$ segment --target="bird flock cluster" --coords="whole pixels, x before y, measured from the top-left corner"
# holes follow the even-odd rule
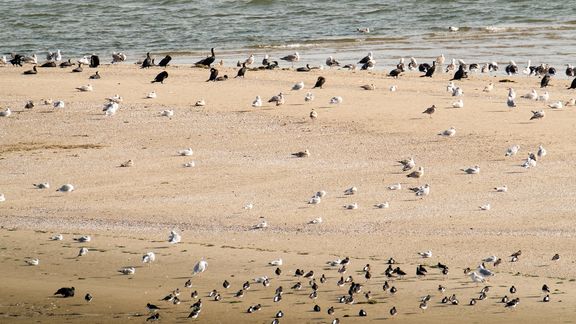
[[[411,276],[392,257],[386,262],[387,266],[383,276],[377,276],[368,263],[360,271],[362,278],[346,274],[352,266],[352,259],[347,258],[328,261],[329,272],[318,275],[316,271],[298,269],[290,277],[293,282],[290,287],[291,292],[306,289],[308,298],[314,302],[328,284],[342,289],[342,296],[334,303],[353,304],[363,298],[370,303],[374,295],[368,286],[377,280],[382,287],[382,293],[391,296],[398,292],[404,279]],[[275,269],[273,274],[260,277],[240,283],[233,283],[227,280],[222,283],[223,291],[216,288],[209,292],[192,291],[191,278],[161,300],[176,305],[180,304],[184,289],[189,289],[191,304],[189,318],[198,318],[202,310],[202,297],[218,301],[225,299],[242,298],[249,294],[251,285],[269,286],[283,274],[281,258],[270,262]],[[529,62],[523,71],[512,60],[505,68],[506,75],[523,74],[542,77],[538,86],[545,90],[540,94],[534,89],[519,98],[522,100],[544,102],[551,110],[576,105],[574,97],[565,102],[558,100],[548,104],[551,94],[546,90],[556,73],[556,69],[547,65],[533,66]],[[39,64],[36,56],[13,55],[10,59],[3,57],[0,64],[11,64],[15,66],[34,64],[33,69],[24,71],[25,76],[39,74],[37,67],[76,67],[72,72],[81,72],[84,64],[96,69],[101,63],[97,55],[85,56],[73,64],[70,60],[62,62],[62,55],[59,50],[54,53],[48,53],[45,63]],[[485,73],[498,71],[498,64],[494,62],[483,64],[467,64],[462,60],[454,60],[446,66],[446,72],[454,71],[454,75],[445,89],[456,99],[451,106],[459,109],[464,107],[464,87],[453,82],[465,80],[473,72]],[[423,198],[431,194],[431,184],[419,182],[425,178],[425,167],[417,164],[413,157],[397,161],[405,177],[418,183],[408,188],[416,197]],[[407,71],[421,71],[423,77],[433,77],[438,69],[444,69],[444,55],[430,63],[419,64],[411,57],[406,69],[403,58],[387,75],[392,78],[399,78]],[[464,273],[475,284],[485,283],[495,276],[497,267],[504,261],[496,255],[481,259],[478,267],[465,269]],[[245,78],[249,70],[267,70],[279,68],[279,63],[266,56],[259,67],[250,68],[256,60],[253,54],[239,63],[236,78]],[[195,66],[208,68],[210,72],[207,82],[221,82],[230,79],[227,75],[221,76],[217,67],[215,51],[212,47],[211,55],[197,62]],[[536,150],[527,152],[526,159],[518,163],[519,168],[534,168],[548,153],[541,144]],[[257,313],[263,306],[280,305],[285,289],[280,284],[270,295],[270,305],[254,304],[245,309],[247,313]],[[450,267],[439,262],[432,267],[419,263],[415,272],[415,278],[423,278],[429,275],[430,268],[436,269],[441,276],[448,276]],[[103,108],[105,116],[112,116],[117,113],[123,100],[119,94],[107,98]],[[143,68],[158,66],[166,68],[172,59],[168,54],[157,65],[149,52],[138,64]],[[457,305],[461,302],[454,292],[446,294],[449,289],[441,285],[437,288],[441,296],[439,303]],[[499,299],[505,308],[516,308],[521,299],[515,296],[517,289],[513,285],[509,290],[510,296],[504,295]],[[371,70],[377,64],[371,51],[367,56],[359,60],[360,70]],[[517,109],[521,102],[517,102],[516,91],[510,86],[506,102],[507,108]],[[326,191],[320,190],[306,201],[311,205],[317,205],[328,198]],[[286,103],[286,95],[282,91],[266,100],[271,105],[280,106]],[[202,258],[193,266],[192,275],[199,275],[208,270],[208,262]],[[159,320],[162,307],[149,303],[146,307],[150,313],[148,320]],[[491,286],[485,286],[468,304],[473,305],[486,299]],[[514,158],[521,150],[521,146],[516,144],[503,150],[505,158]],[[57,290],[55,294],[67,298],[75,297],[75,287],[64,287]],[[472,177],[480,174],[481,166],[464,166],[460,171]],[[291,64],[292,69],[300,60],[300,54],[296,52],[279,59]],[[426,311],[434,297],[430,293],[419,300],[419,308]],[[142,255],[142,263],[149,264],[156,263],[156,254],[151,250]],[[163,84],[170,76],[165,69],[150,82]],[[63,110],[66,106],[62,100],[46,99],[42,102]],[[172,230],[168,239],[169,244],[178,244],[183,239],[178,232]],[[336,316],[337,306],[331,306],[324,311],[333,318],[332,323],[339,323],[340,319]],[[327,84],[327,79],[320,75],[311,89],[323,89]],[[452,126],[437,134],[449,138],[457,135],[456,127]],[[112,53],[112,65],[126,61],[126,55],[122,53]],[[136,267],[131,266],[118,269],[119,273],[128,276],[136,275]],[[550,302],[550,289],[545,283],[542,288],[542,302]],[[312,153],[307,149],[290,154],[296,158],[310,158]],[[544,109],[533,111],[529,120],[543,119],[546,114]],[[71,184],[63,184],[56,191],[70,194],[76,188]],[[432,105],[421,112],[432,118],[438,111],[436,105]],[[194,155],[192,147],[176,151],[177,155],[187,157]],[[345,196],[359,195],[359,189],[353,186],[342,191]],[[81,92],[94,92],[94,84],[86,84],[75,88]],[[289,91],[301,91],[307,88],[303,81],[297,81]],[[256,230],[264,230],[270,226],[265,219],[251,227]],[[340,63],[331,55],[325,62],[328,67],[339,67]],[[497,184],[492,190],[501,193],[508,192],[508,185]],[[355,201],[341,206],[349,211],[361,208]],[[251,103],[251,107],[261,107],[265,104],[258,95]],[[324,68],[307,66],[295,69],[301,73]],[[39,258],[31,258],[25,261],[30,266],[41,266]],[[391,318],[404,311],[393,306],[388,310]],[[384,209],[390,208],[390,202],[375,202],[374,207]],[[81,247],[77,257],[89,257],[89,248]],[[521,250],[510,255],[510,262],[519,262]],[[337,105],[343,102],[343,97],[336,96],[330,99],[330,104]],[[38,189],[44,190],[50,188],[48,181],[33,185]],[[399,181],[388,186],[388,190],[403,190]],[[174,110],[162,110],[160,116],[173,118]],[[432,257],[431,250],[417,253],[424,260]],[[280,309],[271,323],[278,323],[285,313]],[[73,239],[81,243],[92,241],[90,236],[82,236]],[[314,93],[307,91],[303,102],[314,101]],[[368,316],[368,307],[362,307],[357,314],[362,317]],[[0,117],[9,117],[13,112],[8,108],[0,112]],[[487,93],[493,91],[495,84],[491,82],[482,90]],[[360,86],[367,91],[375,91],[374,83]],[[323,220],[320,216],[308,222],[314,225],[321,224]],[[490,202],[478,207],[485,212],[491,210]],[[312,110],[309,115],[311,120],[319,118],[317,110]],[[324,310],[315,303],[310,309],[316,313]],[[134,161],[130,159],[119,166],[130,167],[134,165]],[[574,69],[569,65],[565,73],[569,76],[574,76]],[[88,303],[95,297],[87,291],[84,298]],[[145,96],[150,99],[158,98],[156,92],[152,91]],[[200,99],[194,105],[201,107],[206,105],[205,99]],[[33,101],[27,101],[24,108],[31,109],[35,106]],[[101,79],[101,75],[97,72],[89,77],[93,80]],[[343,68],[355,70],[356,64],[346,64]],[[62,235],[54,235],[51,240],[58,241],[64,239]],[[232,293],[225,292],[236,285],[241,288]],[[195,161],[184,163],[185,167],[195,167]],[[0,194],[0,203],[6,200],[5,194]],[[576,89],[576,78],[569,88]],[[557,254],[550,260],[557,261],[561,257]],[[252,209],[254,204],[247,204],[244,209]],[[389,88],[391,92],[398,90],[395,85]]]

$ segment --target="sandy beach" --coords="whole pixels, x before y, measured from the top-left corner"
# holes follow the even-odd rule
[[[169,77],[163,84],[149,83],[163,69],[128,64],[99,66],[100,80],[87,80],[97,69],[85,68],[83,73],[71,73],[69,69],[39,69],[38,75],[21,75],[26,68],[0,67],[0,110],[10,107],[13,115],[0,118],[0,191],[7,199],[0,203],[0,270],[5,276],[0,291],[0,322],[144,322],[149,315],[145,303],[158,304],[161,322],[271,323],[279,309],[286,314],[281,323],[330,323],[337,317],[342,323],[390,320],[389,309],[395,306],[399,313],[391,319],[402,322],[502,323],[568,323],[574,320],[576,297],[576,232],[574,225],[576,184],[574,132],[576,121],[575,106],[553,109],[547,105],[559,100],[565,103],[576,94],[567,88],[572,79],[553,77],[548,88],[540,90],[538,77],[471,73],[469,79],[454,82],[463,89],[464,96],[455,98],[445,89],[453,73],[438,73],[431,79],[409,71],[396,80],[379,71],[315,70],[306,74],[288,70],[248,71],[245,78],[208,83],[209,70],[187,66],[168,66]],[[476,269],[483,259],[493,254],[502,260],[486,284],[475,284],[464,273],[464,268]],[[339,277],[351,276],[364,287],[352,305],[338,303],[350,286],[337,287]],[[421,179],[408,178],[397,161],[411,157],[426,170]],[[311,300],[309,279],[294,276],[295,269],[313,270],[320,286],[317,300]],[[116,115],[107,117],[102,110],[106,98],[118,94],[124,98]],[[385,278],[388,258],[393,257],[407,274],[404,278]],[[531,169],[520,167],[530,152],[536,153],[540,144],[549,152]],[[205,304],[197,320],[187,319],[196,289]],[[551,93],[548,102],[519,98],[533,89]],[[346,257],[352,260],[345,275],[325,262]],[[160,300],[177,287],[181,290],[180,306]],[[53,297],[58,288],[73,286],[77,292],[74,298]],[[192,268],[203,256],[209,264],[207,271],[192,277]],[[407,188],[430,184],[430,195],[420,198]],[[504,295],[522,300],[515,309],[507,309],[500,301]],[[516,109],[505,106],[509,86],[517,92]],[[283,91],[286,104],[277,107],[265,101]],[[42,99],[63,100],[67,106],[62,110],[41,103]],[[485,285],[491,286],[486,299],[468,306]],[[328,192],[319,205],[307,204],[319,189]],[[169,244],[167,238],[172,229],[182,234],[182,243]],[[268,261],[283,258],[282,274],[277,276]],[[140,259],[148,251],[156,252],[157,262],[144,265]],[[247,280],[253,284],[242,299],[233,296]],[[414,269],[421,264],[428,266],[428,276],[417,279]],[[440,303],[442,298],[456,293],[459,306]],[[122,275],[116,271],[125,266],[136,266],[135,275]],[[543,303],[542,284],[550,285],[550,303]],[[272,300],[277,286],[283,286],[284,298],[277,303]],[[545,110],[546,118],[531,121],[532,110]],[[269,288],[253,282],[254,277],[269,276]],[[328,80],[322,89],[311,89],[319,75]],[[507,147],[521,145],[517,156],[505,157]],[[386,280],[399,290],[395,295],[381,289]],[[432,295],[426,311],[419,308],[421,296]],[[73,193],[56,192],[66,182],[75,185]],[[479,165],[482,171],[471,176],[460,170]],[[452,138],[437,134],[452,126],[457,130]],[[80,244],[72,238],[90,234],[92,241]],[[95,91],[82,93],[75,88],[91,83]],[[214,288],[223,296],[219,302],[207,296]],[[308,149],[311,157],[297,158],[290,154]],[[435,267],[438,262],[449,265],[448,276]],[[260,302],[263,310],[249,314],[247,308]],[[438,108],[431,117],[421,113],[433,104]],[[256,109],[250,105],[258,94],[264,105]],[[234,76],[236,68],[223,67],[219,73]],[[366,280],[362,268],[371,265],[372,279]],[[50,189],[37,189],[32,184],[49,181]],[[417,252],[433,250],[432,258],[422,259]],[[343,97],[341,105],[328,104],[334,95]],[[300,80],[306,85],[302,91],[289,90]],[[25,259],[39,258],[39,266],[27,266]],[[179,156],[178,150],[193,149],[193,156]],[[83,245],[91,250],[86,256],[76,257]],[[511,253],[523,251],[517,262],[510,262]],[[51,235],[63,233],[64,241],[50,241]],[[358,187],[355,195],[344,195],[345,188]],[[308,90],[316,96],[312,102],[303,101]],[[461,98],[465,107],[453,108],[451,103]],[[160,116],[162,110],[174,110],[172,118]],[[361,85],[374,83],[375,91],[362,90]],[[95,297],[89,304],[82,299],[89,291]],[[342,206],[356,202],[359,209],[347,210]],[[268,228],[251,229],[264,219]],[[34,109],[23,108],[27,100],[34,100]],[[388,190],[395,182],[402,184],[402,190]],[[496,192],[493,188],[506,185],[509,192]],[[374,204],[389,202],[389,208],[374,208]],[[135,164],[131,167],[119,167],[130,158]],[[193,104],[202,98],[207,104],[201,108]],[[495,88],[490,92],[482,92],[491,81]],[[302,291],[289,289],[300,280]],[[313,109],[319,114],[315,121],[308,117]],[[519,290],[512,296],[508,290],[513,284]],[[336,309],[332,316],[325,312],[331,305]],[[490,211],[480,211],[480,207],[490,203]],[[224,279],[232,284],[227,290],[222,287]],[[362,308],[367,312],[366,318],[357,316]],[[319,216],[323,223],[308,224]],[[328,280],[322,284],[318,281],[323,273]],[[194,286],[183,288],[190,277]],[[153,90],[158,98],[145,98]],[[446,292],[437,291],[438,285],[446,286]],[[371,290],[370,303],[363,295]],[[194,160],[195,167],[182,166]]]

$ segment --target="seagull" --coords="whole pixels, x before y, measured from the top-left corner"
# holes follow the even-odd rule
[[[553,109],[561,109],[563,108],[563,104],[562,101],[557,101],[549,105],[548,106]]]
[[[260,229],[267,228],[268,226],[267,222],[266,220],[262,220],[261,222],[257,224],[252,227],[254,229]]]
[[[326,65],[330,67],[336,66],[340,66],[340,63],[335,59],[331,56],[329,56],[326,60]]]
[[[483,283],[487,280],[484,277],[475,272],[471,272],[469,275],[472,281],[476,283]]]
[[[0,117],[9,117],[12,113],[11,109],[10,108],[6,108],[4,111],[0,111]]]
[[[293,85],[292,90],[296,91],[300,90],[304,88],[304,82],[302,81],[299,82]]]
[[[156,256],[154,252],[147,252],[144,256],[143,254],[142,261],[144,263],[152,263],[156,260]]]
[[[537,154],[538,157],[541,158],[547,155],[547,152],[545,148],[541,145],[539,145],[539,148]]]
[[[541,119],[545,117],[545,112],[542,110],[538,110],[540,111],[532,111],[533,115],[530,119],[530,120],[537,119]]]
[[[244,62],[245,65],[250,65],[254,63],[255,58],[254,54],[251,54]]]
[[[414,193],[415,191],[416,196],[425,196],[429,195],[430,191],[430,187],[429,184],[422,185],[424,186],[414,188],[410,188]]]
[[[334,96],[336,97],[332,97],[330,101],[330,104],[341,104],[343,101],[342,97],[338,96]]]
[[[32,185],[38,189],[48,189],[50,188],[50,184],[47,182],[42,183],[34,184]]]
[[[113,52],[112,55],[113,61],[111,62],[112,64],[116,63],[120,63],[125,61],[127,57],[124,53],[120,52],[119,53],[115,52]]]
[[[464,169],[460,169],[463,171],[468,174],[476,174],[480,173],[480,167],[478,165]]]
[[[354,209],[358,209],[358,204],[356,203],[352,203],[350,204],[349,204],[342,206],[346,209],[352,210]]]
[[[452,96],[456,97],[463,96],[463,90],[459,87],[455,87],[452,93]]]
[[[168,240],[169,243],[174,244],[179,243],[181,241],[181,237],[176,231],[172,230],[170,233]]]
[[[374,207],[381,209],[389,208],[389,204],[388,202],[384,202],[384,203],[375,204]]]
[[[124,267],[126,268],[122,268],[119,270],[117,271],[125,275],[131,275],[135,274],[135,270],[137,270],[133,267]]]
[[[157,95],[155,91],[151,91],[153,92],[149,92],[146,97],[148,99],[152,99],[157,98]]]
[[[296,152],[297,153],[292,153],[293,156],[301,158],[305,157],[309,157],[310,155],[310,153],[308,149],[305,149],[307,150]]]
[[[351,187],[349,188],[344,191],[344,195],[353,195],[358,191],[356,187]]]
[[[456,87],[453,81],[449,81],[448,85],[446,87],[446,91],[452,93],[453,93],[453,92]]]
[[[546,90],[542,95],[538,96],[538,101],[548,101],[549,99],[549,94]]]
[[[476,271],[478,271],[479,275],[480,275],[483,277],[487,277],[494,276],[494,273],[490,270],[486,269],[483,263],[479,265]]]
[[[123,98],[117,94],[111,97],[106,98],[106,100],[111,101],[109,102],[121,103],[123,100]]]
[[[397,91],[397,87],[396,85],[392,85],[389,87],[389,91],[392,92],[393,92]]]
[[[39,259],[37,258],[33,258],[35,259],[29,259],[25,261],[28,265],[33,266],[38,266],[39,264]]]
[[[179,150],[177,153],[181,156],[189,156],[193,155],[193,150],[190,148],[186,148],[188,149]]]
[[[262,105],[262,101],[260,96],[256,96],[255,100],[252,103],[252,107],[261,107]]]
[[[496,262],[494,261],[498,260],[498,257],[494,255],[488,257],[483,259],[482,262],[491,263]]]
[[[309,224],[319,224],[323,222],[322,217],[318,217],[314,219],[310,221],[309,220]]]
[[[82,242],[89,242],[91,241],[91,237],[87,235],[83,235],[85,236],[82,236],[78,238],[74,238],[75,241]]]
[[[538,95],[535,89],[532,89],[529,93],[522,96],[522,98],[533,100],[537,100],[538,99]]]
[[[528,157],[522,165],[522,167],[526,168],[526,169],[534,167],[536,167],[537,163],[535,159],[532,158],[533,154],[531,152]]]
[[[86,84],[88,85],[83,85],[79,87],[75,88],[81,92],[89,92],[93,91],[93,86],[90,84]]]
[[[424,169],[421,165],[419,168],[418,166],[418,170],[416,170],[407,175],[406,176],[406,177],[413,178],[421,178],[424,174]]]
[[[282,266],[283,264],[283,260],[280,258],[273,260],[269,262],[269,265],[274,266]]]
[[[57,109],[61,109],[65,108],[65,102],[61,100],[58,100],[53,102],[53,107]]]
[[[191,162],[187,162],[183,164],[184,167],[189,168],[195,167],[196,164],[195,161],[189,161]]]
[[[308,201],[308,204],[311,204],[316,205],[321,203],[321,197],[315,196],[314,196]]]
[[[307,93],[304,99],[305,99],[305,102],[309,102],[314,100],[314,96],[313,93],[309,92],[307,92]]]
[[[201,100],[196,101],[195,106],[202,107],[206,105],[206,103],[204,99],[199,99]]]
[[[60,241],[63,240],[63,236],[62,234],[59,234],[55,235],[51,237],[50,236],[50,240],[56,241]]]
[[[399,161],[397,162],[403,165],[403,171],[408,171],[414,168],[415,166],[415,162],[413,158],[414,157],[410,157],[410,159],[407,159]]]
[[[284,97],[282,92],[279,93],[279,94],[272,97],[268,100],[269,103],[274,102],[276,105],[277,106],[284,104]]]
[[[510,97],[508,97],[507,101],[507,105],[509,108],[513,108],[517,106],[516,105],[514,98]]]
[[[365,84],[367,85],[362,85],[361,88],[365,90],[375,90],[376,88],[374,84]]]
[[[431,258],[432,256],[432,251],[428,250],[429,251],[420,252],[416,253],[419,255],[423,258]]]
[[[504,186],[496,187],[493,189],[497,192],[507,192],[508,190],[507,186],[505,184]]]
[[[285,60],[283,61],[291,62],[293,66],[294,62],[298,62],[300,59],[299,53],[297,52],[293,53],[295,54],[288,55],[280,58],[280,60]]]
[[[489,211],[491,209],[491,205],[489,204],[486,204],[479,206],[480,210],[487,211]]]
[[[317,110],[316,112],[313,108],[309,115],[310,119],[315,120],[318,116]]]
[[[75,190],[74,186],[71,184],[65,184],[55,191],[62,192],[71,192]]]
[[[89,251],[88,248],[84,247],[82,247],[79,251],[78,256],[82,256],[86,255]]]
[[[389,190],[401,190],[402,188],[401,184],[399,183],[395,183],[397,184],[393,184],[389,186],[388,187]]]
[[[456,131],[455,127],[451,126],[451,127],[437,134],[440,135],[449,137],[453,137],[456,133]]]
[[[459,99],[459,100],[452,103],[452,107],[455,108],[462,108],[464,107],[464,103],[462,99]]]
[[[201,260],[197,262],[193,269],[193,275],[194,275],[205,272],[207,268],[208,264],[203,257]]]
[[[568,106],[575,106],[576,104],[576,98],[572,98],[570,99],[563,105]]]
[[[111,116],[115,114],[119,108],[119,104],[115,102],[109,102],[105,104],[104,103],[103,110],[107,116]]]
[[[516,155],[520,149],[520,146],[518,145],[513,145],[507,149],[506,152],[505,156],[508,157]]]

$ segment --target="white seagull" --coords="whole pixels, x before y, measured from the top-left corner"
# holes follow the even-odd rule
[[[456,134],[456,130],[453,126],[443,131],[438,134],[439,135],[450,137],[452,137]]]
[[[388,187],[389,190],[401,190],[402,188],[401,184],[399,183],[395,183],[397,184],[393,184],[389,186]]]
[[[55,191],[62,192],[71,192],[75,190],[74,186],[71,184],[65,184]]]
[[[269,265],[274,266],[281,266],[283,265],[283,261],[282,258],[278,258],[278,259],[273,260],[269,262]]]
[[[83,85],[79,87],[75,88],[81,92],[89,92],[93,91],[93,86],[90,84],[86,84],[88,85]]]
[[[300,90],[304,88],[304,82],[302,81],[299,82],[293,85],[292,90],[296,91]]]
[[[169,243],[171,244],[175,244],[180,242],[181,240],[181,236],[176,231],[172,230],[170,233],[168,240]]]
[[[507,149],[506,152],[505,156],[508,157],[516,155],[520,149],[520,146],[518,145],[513,145]]]
[[[144,263],[151,263],[155,261],[156,260],[156,256],[154,252],[147,252],[144,256],[143,254],[142,261]]]
[[[39,264],[39,259],[37,258],[33,258],[35,259],[29,259],[25,261],[28,265],[33,266],[38,266]]]
[[[193,155],[193,150],[190,148],[186,148],[188,149],[179,150],[177,153],[181,156],[189,156]]]
[[[152,99],[157,98],[157,95],[155,91],[151,91],[153,92],[149,92],[146,97],[148,99]]]
[[[358,189],[355,187],[351,187],[347,189],[344,192],[345,195],[352,195],[356,193],[357,193]]]
[[[252,103],[252,107],[261,107],[262,105],[262,101],[260,96],[256,96],[255,100]]]
[[[452,107],[455,108],[462,108],[464,107],[464,103],[462,99],[459,99],[459,100],[452,103]]]
[[[331,97],[330,104],[341,104],[343,101],[342,97],[338,96],[336,96],[332,98]]]
[[[197,262],[193,269],[193,275],[194,275],[205,272],[207,268],[208,264],[203,257],[201,260]]]
[[[11,109],[10,108],[6,108],[4,111],[0,111],[0,117],[9,117],[12,113]]]
[[[126,267],[119,270],[117,271],[125,275],[131,275],[135,274],[135,270],[137,270],[133,267]]]
[[[418,251],[418,255],[419,255],[423,258],[431,258],[432,256],[432,251],[428,250],[429,251],[419,252]]]

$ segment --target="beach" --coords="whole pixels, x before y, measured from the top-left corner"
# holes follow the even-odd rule
[[[142,69],[130,63],[71,73],[69,69],[40,69],[36,76],[21,75],[26,68],[0,67],[0,108],[10,107],[13,115],[0,119],[0,191],[7,199],[0,203],[2,272],[6,276],[0,294],[0,322],[95,322],[146,321],[146,302],[160,306],[161,322],[186,322],[193,301],[189,293],[196,289],[205,303],[198,321],[227,323],[236,322],[270,323],[279,309],[287,314],[279,322],[320,323],[389,320],[392,305],[400,311],[392,320],[404,322],[521,322],[571,322],[576,289],[574,210],[575,178],[573,132],[576,122],[575,106],[552,110],[547,104],[572,98],[569,78],[553,77],[548,88],[550,99],[546,102],[519,98],[534,88],[540,93],[538,77],[470,73],[469,79],[454,82],[464,90],[464,97],[454,98],[445,88],[454,73],[438,73],[432,78],[420,78],[421,73],[407,72],[395,80],[382,71],[314,70],[306,74],[288,70],[248,71],[245,79],[232,79],[236,69],[228,65],[218,70],[232,78],[223,82],[206,82],[210,71],[185,65],[169,66],[165,84],[149,83],[163,68]],[[491,254],[503,258],[486,284],[475,284],[463,273],[466,267],[474,269]],[[336,280],[349,275],[364,286],[353,305],[338,304],[338,298],[347,294],[348,286],[337,287]],[[294,277],[295,269],[315,270],[316,278],[325,273],[328,282],[321,284],[316,301],[309,298],[309,279]],[[408,178],[397,161],[411,157],[426,170],[421,179]],[[106,98],[117,94],[124,98],[116,115],[107,117],[102,110]],[[548,152],[533,169],[520,167],[530,152],[536,152],[541,144]],[[391,256],[407,274],[405,278],[386,278],[384,271]],[[352,260],[345,275],[325,262],[346,257]],[[75,286],[78,296],[65,299],[52,297],[57,288]],[[182,304],[174,305],[159,300],[176,288],[180,288]],[[508,310],[499,300],[505,295],[522,299],[517,307]],[[209,265],[206,272],[192,276],[193,264],[205,257]],[[407,188],[430,184],[430,195],[420,198]],[[509,86],[517,91],[516,109],[505,106]],[[328,192],[319,205],[307,204],[311,196],[320,189]],[[487,299],[468,306],[485,285],[491,286]],[[41,98],[65,101],[64,110],[41,104]],[[282,275],[276,276],[268,261],[283,258]],[[241,299],[233,296],[246,280],[254,286]],[[278,107],[265,101],[283,91],[286,103]],[[182,243],[169,244],[166,239],[172,229],[182,234]],[[441,304],[442,296],[457,294],[459,306]],[[149,265],[140,260],[148,250],[157,253],[157,261]],[[421,264],[429,265],[426,278],[416,278],[415,268]],[[420,296],[432,295],[428,310],[419,310]],[[283,301],[273,302],[274,290],[281,285],[285,290]],[[385,279],[398,288],[396,295],[381,290]],[[506,149],[516,143],[521,147],[517,156],[505,157]],[[125,266],[136,266],[136,274],[124,276],[116,271]],[[543,303],[542,284],[551,286],[550,303]],[[254,277],[269,276],[270,287],[254,284]],[[531,121],[532,110],[545,110],[546,118]],[[311,89],[319,75],[328,80],[322,89]],[[471,175],[460,170],[478,164],[482,172]],[[74,192],[55,192],[61,184],[74,184]],[[366,281],[361,268],[370,263],[373,277]],[[91,234],[92,240],[84,245],[71,238]],[[263,310],[249,315],[246,308],[261,302]],[[207,294],[217,288],[223,300],[214,302]],[[438,134],[453,125],[457,132],[450,138]],[[450,266],[446,277],[434,266],[439,262]],[[95,90],[82,93],[75,88],[90,83]],[[290,154],[309,149],[308,158],[297,158]],[[26,258],[40,258],[39,266],[27,266]],[[51,189],[36,189],[32,184],[47,181]],[[255,108],[250,105],[258,94],[264,106]],[[433,104],[438,108],[432,116],[421,113]],[[298,81],[304,81],[305,90],[289,90]],[[64,241],[49,241],[52,234],[63,233]],[[510,254],[522,250],[518,262],[510,262]],[[289,288],[300,280],[305,287],[299,292]],[[334,95],[344,98],[339,105],[328,104]],[[179,156],[178,150],[193,149],[193,156]],[[463,98],[464,108],[452,108],[453,101]],[[86,256],[76,257],[83,245],[91,250]],[[432,250],[433,256],[424,260],[417,253]],[[81,298],[89,291],[95,298],[88,304]],[[103,78],[99,80],[87,80],[97,69]],[[355,195],[344,195],[345,188],[358,187]],[[303,101],[308,90],[316,96],[312,102]],[[162,110],[175,110],[171,118],[160,116]],[[374,83],[375,91],[365,91],[359,86]],[[33,109],[23,108],[27,99],[36,102]],[[135,163],[131,168],[119,167],[130,158]],[[356,202],[359,209],[347,210],[342,206]],[[374,204],[389,202],[390,208],[374,208]],[[401,190],[388,190],[395,182],[403,185]],[[264,219],[268,228],[252,229]],[[519,289],[514,297],[508,291],[512,284]],[[319,114],[315,121],[308,118],[312,109]],[[504,194],[493,189],[505,185],[509,188]],[[495,88],[490,92],[482,91],[491,81]],[[201,108],[193,105],[202,98],[207,104]],[[490,203],[491,209],[483,212],[478,206]],[[222,288],[223,280],[231,281],[231,289]],[[367,318],[357,317],[361,308],[367,311]],[[337,310],[333,316],[325,312],[332,305]],[[447,286],[444,294],[436,290],[439,284]],[[362,294],[372,291],[371,304]],[[314,304],[321,306],[322,312],[312,312]],[[182,286],[191,277],[192,289]],[[319,216],[323,223],[307,224]],[[154,90],[158,98],[145,99]],[[182,166],[194,160],[195,167]],[[562,258],[551,261],[556,252]]]

